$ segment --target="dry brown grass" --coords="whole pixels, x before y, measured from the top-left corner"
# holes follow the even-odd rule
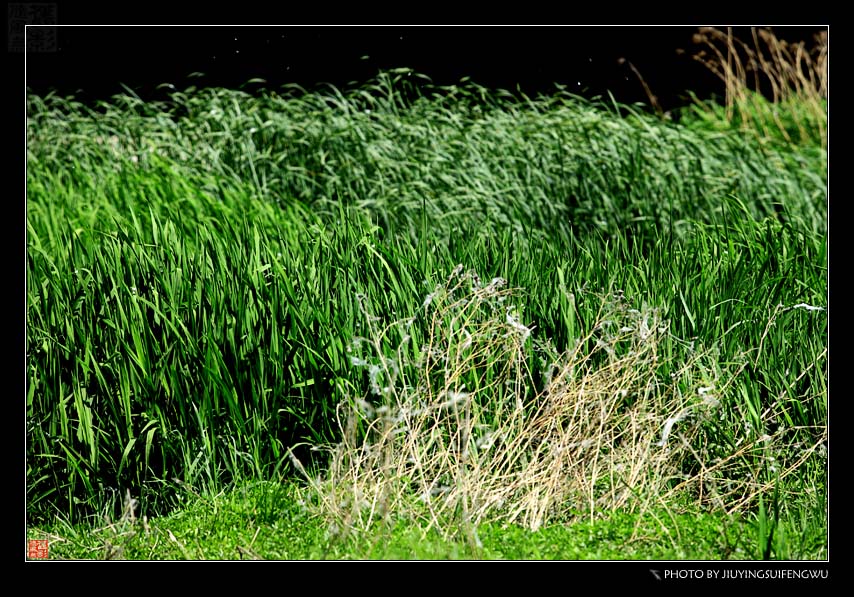
[[[702,354],[680,367],[671,366],[672,376],[662,380],[660,370],[666,359],[658,349],[668,330],[655,309],[632,310],[620,295],[603,298],[598,322],[569,352],[553,356],[542,391],[533,392],[532,368],[526,347],[531,330],[520,323],[510,303],[515,295],[499,279],[483,285],[474,274],[459,269],[436,291],[422,313],[429,323],[426,342],[417,352],[407,349],[410,320],[375,329],[363,345],[372,356],[353,358],[371,369],[379,402],[358,399],[342,403],[338,412],[343,441],[328,448],[331,463],[322,478],[310,477],[314,501],[330,520],[334,534],[367,529],[377,521],[413,520],[449,533],[497,520],[536,529],[552,521],[605,514],[619,508],[642,508],[659,499],[683,477],[679,467],[690,454],[690,438],[716,405],[717,378],[702,366]],[[389,337],[401,338],[395,357],[385,356],[382,348]]]
[[[815,36],[813,47],[808,49],[804,42],[790,43],[777,37],[770,28],[751,28],[751,44],[734,36],[731,27],[725,31],[711,27],[703,27],[694,35],[693,42],[702,48],[692,56],[724,82],[726,117],[730,123],[736,123],[743,129],[759,132],[766,138],[780,136],[790,142],[820,141],[823,148],[827,143],[828,41],[827,30]],[[764,90],[770,102],[762,96]]]

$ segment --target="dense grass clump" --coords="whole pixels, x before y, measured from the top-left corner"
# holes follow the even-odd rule
[[[659,348],[667,329],[655,309],[634,310],[619,297],[605,298],[595,324],[562,355],[547,345],[528,350],[533,330],[522,323],[516,311],[516,296],[501,277],[487,283],[460,266],[432,293],[414,316],[384,327],[377,316],[370,330],[373,340],[356,339],[352,362],[369,370],[372,400],[358,399],[338,412],[344,440],[333,448],[330,468],[315,488],[325,507],[339,514],[337,527],[370,526],[374,519],[419,510],[429,524],[451,529],[476,527],[486,521],[518,522],[535,530],[552,520],[619,509],[639,496],[664,495],[685,454],[686,443],[673,442],[670,436],[677,423],[682,441],[720,404],[715,395],[727,391],[716,378],[715,362],[705,369],[698,354],[683,364],[667,363]],[[411,331],[421,317],[428,319],[425,343],[412,345]],[[545,360],[542,384],[534,382],[533,353]],[[391,357],[382,345],[390,336],[400,342]],[[658,373],[664,366],[675,372],[672,379],[660,380]],[[423,505],[404,503],[414,497]]]
[[[535,528],[559,520],[651,506],[654,494],[671,506],[690,503],[730,513],[756,511],[773,494],[800,513],[822,502],[826,429],[826,155],[722,130],[664,122],[635,109],[587,102],[560,91],[549,97],[513,99],[470,85],[413,92],[401,71],[353,91],[246,93],[219,89],[177,92],[168,104],[145,103],[126,95],[92,108],[56,96],[29,98],[27,233],[27,418],[28,514],[32,520],[119,512],[129,490],[150,515],[167,513],[189,492],[215,492],[246,479],[280,478],[298,468],[311,480],[309,501],[328,513],[339,530],[364,529],[393,513],[446,530],[450,523],[469,527],[503,518]],[[353,489],[346,508],[337,491]]]

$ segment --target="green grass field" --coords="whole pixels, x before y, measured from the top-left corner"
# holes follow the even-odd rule
[[[70,98],[30,96],[28,109],[27,284],[27,513],[29,538],[50,538],[52,557],[162,559],[475,558],[544,559],[825,559],[827,555],[827,151],[814,135],[794,141],[744,134],[711,108],[668,121],[636,107],[584,100],[562,91],[536,98],[516,97],[467,84],[418,92],[401,69],[355,89],[250,93],[222,89],[186,90],[161,105],[125,95],[89,108]]]

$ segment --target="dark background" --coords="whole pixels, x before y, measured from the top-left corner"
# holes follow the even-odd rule
[[[190,85],[238,87],[257,77],[265,80],[269,89],[293,82],[309,89],[323,82],[342,87],[370,80],[381,70],[405,66],[430,77],[436,85],[454,84],[467,76],[484,87],[520,90],[529,95],[553,90],[555,82],[588,97],[605,96],[609,90],[619,102],[649,101],[639,79],[622,57],[633,64],[666,111],[686,102],[686,89],[704,98],[723,91],[722,83],[690,57],[700,48],[691,41],[697,26],[225,26],[63,26],[56,29],[55,50],[27,53],[26,76],[27,86],[38,95],[52,91],[88,102],[121,93],[124,83],[145,99],[165,99],[169,84],[180,90]],[[790,42],[804,40],[811,47],[811,38],[822,26],[776,26],[773,32]],[[749,27],[735,27],[735,34],[749,37]],[[57,22],[64,23],[61,5]]]

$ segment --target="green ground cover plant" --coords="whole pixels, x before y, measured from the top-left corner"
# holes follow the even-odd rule
[[[662,508],[637,515],[621,512],[594,521],[582,520],[571,525],[553,524],[534,532],[517,525],[486,523],[478,527],[479,545],[462,538],[449,538],[437,530],[400,523],[345,537],[329,533],[328,521],[301,502],[303,489],[298,484],[251,482],[227,492],[202,498],[190,496],[185,506],[172,514],[156,518],[136,517],[130,507],[118,518],[74,525],[62,520],[47,529],[32,529],[30,538],[49,540],[51,560],[317,560],[322,559],[375,560],[523,560],[527,559],[620,560],[752,560],[761,558],[760,525],[755,518],[696,512],[674,513]],[[802,521],[785,527],[785,551],[781,553],[782,559],[822,558],[826,532],[820,525]]]
[[[249,92],[220,89],[184,90],[165,103],[144,102],[130,93],[92,107],[54,95],[28,98],[27,247],[27,516],[31,536],[47,533],[58,557],[196,558],[607,558],[669,558],[826,558],[827,322],[827,153],[809,135],[775,143],[694,117],[669,122],[635,107],[583,100],[564,91],[534,98],[488,91],[470,82],[451,87],[413,86],[418,75],[402,68],[352,90]]]

